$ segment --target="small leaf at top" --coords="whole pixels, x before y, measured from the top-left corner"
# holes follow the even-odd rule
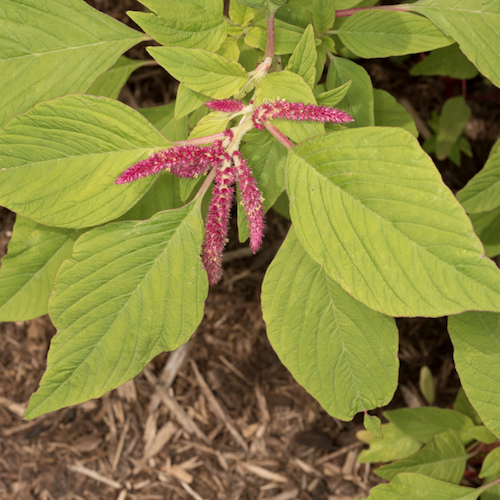
[[[295,49],[285,69],[293,72],[302,77],[311,88],[314,86],[316,75],[316,47],[314,39],[314,34],[312,25],[309,25]]]

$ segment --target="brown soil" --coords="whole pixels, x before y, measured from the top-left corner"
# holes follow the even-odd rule
[[[47,351],[55,330],[47,316],[26,322],[0,324],[0,500],[216,499],[345,500],[367,496],[369,489],[380,481],[369,465],[359,465],[355,459],[363,445],[354,438],[361,421],[346,423],[330,417],[295,381],[279,361],[267,339],[259,305],[260,286],[266,268],[286,233],[289,222],[270,212],[265,245],[256,258],[249,258],[245,245],[238,245],[234,227],[226,256],[223,284],[211,288],[204,319],[190,343],[173,354],[160,354],[138,377],[103,397],[26,422],[21,419],[29,397],[35,391],[44,370]],[[401,382],[391,407],[423,403],[417,389],[419,369],[428,364],[436,378],[436,405],[448,406],[459,388],[444,319],[398,319],[401,333]],[[397,97],[406,96],[424,120],[444,103],[444,89],[441,78],[409,78],[407,68],[416,60],[410,59],[401,66],[384,60],[364,63],[376,86],[390,91]],[[449,162],[438,163],[445,180],[455,191],[482,167],[492,144],[499,134],[500,106],[495,101],[472,101],[474,126],[467,130],[477,156],[458,169]],[[160,68],[143,68],[133,75],[119,98],[135,108],[166,103],[175,95],[176,83]],[[94,0],[89,3],[131,25],[123,11],[142,8],[135,0]],[[4,208],[0,213],[0,256],[5,254],[15,217]],[[471,93],[480,97],[485,89],[478,80],[469,83]],[[130,57],[145,57],[143,48],[134,48]]]

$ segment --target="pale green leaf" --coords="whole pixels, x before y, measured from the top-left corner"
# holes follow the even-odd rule
[[[471,115],[471,110],[462,96],[458,96],[448,99],[445,103],[439,118],[435,149],[436,157],[440,160],[447,158],[463,131]]]
[[[435,407],[419,407],[417,408],[404,408],[384,412],[384,416],[412,438],[423,443],[427,443],[437,434],[450,429],[456,430],[460,435],[461,440],[466,443],[471,440],[469,435],[468,430],[474,427],[474,422],[467,416],[460,412],[449,409],[443,409]]]
[[[242,26],[246,26],[255,16],[257,12],[256,10],[243,4],[237,0],[231,0],[229,8],[229,15],[232,21]]]
[[[453,39],[445,36],[442,31],[426,18],[407,12],[373,10],[359,11],[348,18],[340,27],[337,32],[343,44],[355,54],[364,58],[388,57],[423,52],[453,44]]]
[[[148,51],[157,62],[162,66],[175,78],[192,90],[209,96],[215,99],[222,99],[230,97],[239,91],[246,81],[246,72],[240,64],[234,61],[228,61],[221,56],[201,49],[191,49],[180,47],[148,47]]]
[[[294,6],[293,7],[285,3],[280,8],[275,15],[275,21],[282,21],[285,23],[293,25],[302,28],[302,30],[306,29],[309,24],[312,24],[312,14],[309,10],[302,7]],[[265,25],[260,24],[262,28]]]
[[[144,60],[140,61],[134,60],[121,56],[118,60],[111,68],[99,76],[89,88],[86,92],[88,94],[108,97],[113,99],[117,99],[122,88],[125,84],[132,72],[144,65],[148,62]]]
[[[458,484],[462,479],[464,472],[468,455],[458,434],[455,430],[448,430],[434,436],[432,440],[416,453],[409,457],[388,465],[383,466],[375,470],[376,474],[385,479],[390,481],[398,474],[404,472],[413,472],[423,474],[436,479]]]
[[[421,447],[421,443],[403,432],[398,427],[391,423],[381,425],[382,429],[383,439],[372,435],[369,441],[369,449],[361,451],[358,457],[359,463],[369,463],[386,462],[405,458],[416,452]]]
[[[205,103],[209,101],[210,97],[194,91],[185,86],[183,83],[179,83],[175,104],[175,111],[174,116],[176,120],[181,118],[196,110]]]
[[[223,1],[217,2],[217,6],[203,0],[171,0],[167,3],[163,0],[142,0],[141,2],[155,13],[148,13],[129,11],[128,15],[148,34],[165,46],[181,46],[187,48],[202,48],[208,51],[214,52],[218,50],[227,36],[224,29],[228,24],[223,15]]]
[[[298,102],[316,104],[313,92],[304,80],[298,75],[289,71],[283,71],[269,74],[261,81],[255,95],[255,102],[257,106],[265,100],[271,100],[284,99],[290,102]],[[279,130],[294,141],[299,142],[303,141],[310,137],[324,133],[324,128],[321,123],[303,122],[299,122],[287,120],[273,120],[272,124],[276,126]]]
[[[339,10],[349,9],[355,7],[359,8],[362,7],[367,7],[372,6],[378,3],[378,0],[334,0],[336,9]]]
[[[466,58],[456,43],[446,47],[438,49],[432,52],[424,59],[418,62],[410,71],[411,76],[448,76],[457,79],[471,79],[476,77],[478,72],[474,65]]]
[[[307,84],[312,88],[314,86],[316,75],[316,62],[317,56],[312,25],[309,25],[305,31],[299,43],[296,47],[285,69],[295,73],[302,77]]]
[[[30,419],[47,412],[98,397],[126,382],[138,374],[153,357],[162,351],[175,349],[187,341],[202,319],[204,303],[208,290],[207,278],[199,257],[203,238],[203,225],[199,202],[176,210],[161,212],[148,220],[140,222],[117,222],[89,231],[77,240],[72,258],[64,262],[57,275],[49,306],[49,313],[59,332],[52,341],[47,361],[47,369],[40,383],[40,388],[31,398],[25,417]]]
[[[79,228],[98,225],[118,217],[132,207],[150,188],[155,179],[149,178],[124,185],[115,185],[115,180],[124,170],[157,150],[168,147],[170,143],[139,113],[119,102],[102,97],[72,95],[39,104],[24,114],[13,119],[0,133],[0,204],[20,214],[31,218],[44,225]]]
[[[24,321],[46,314],[48,309],[48,301],[55,275],[63,260],[71,256],[73,243],[82,232],[77,230],[56,228],[43,226],[29,219],[18,215],[14,227],[13,234],[8,246],[8,254],[2,258],[2,265],[0,271],[0,321]]]
[[[432,373],[428,366],[424,365],[420,370],[419,383],[419,388],[421,393],[429,405],[432,405],[435,395],[435,388]]]
[[[229,61],[238,61],[240,55],[240,51],[238,45],[238,40],[233,37],[228,37],[223,43],[217,52],[220,55]]]
[[[286,0],[238,0],[243,4],[247,6],[265,13],[266,15],[270,15],[274,13]]]
[[[468,430],[469,435],[475,440],[487,444],[491,444],[498,440],[495,435],[488,430],[484,425],[478,425]]]
[[[399,127],[406,130],[416,137],[418,137],[418,132],[414,120],[402,105],[398,103],[394,97],[389,93],[381,89],[373,89],[374,102],[375,124],[377,126],[384,126]]]
[[[492,487],[481,493],[480,500],[500,500],[500,487],[498,483]],[[497,474],[485,478],[483,484],[488,484],[496,479],[500,479],[500,475],[498,472]]]
[[[497,474],[500,470],[500,448],[496,448],[489,452],[485,458],[483,463],[479,474],[479,478],[483,478]]]
[[[379,418],[375,416],[365,413],[364,415],[363,424],[366,430],[372,432],[374,436],[379,438],[383,438],[383,434],[381,426],[381,422]]]
[[[325,274],[323,268],[309,258],[297,239],[292,228],[265,275],[262,291],[262,309],[269,339],[278,356],[299,383],[316,398],[328,413],[343,420],[351,420],[357,412],[385,405],[391,400],[397,386],[398,362],[397,358],[398,338],[396,325],[393,319],[370,310],[349,296]]]
[[[500,254],[500,206],[488,212],[474,213],[470,214],[470,218],[472,222],[475,232],[482,242],[485,249],[485,255],[488,257],[494,257]]]
[[[316,47],[316,53],[317,57],[316,62],[316,74],[315,83],[318,83],[322,76],[325,68],[325,65],[327,57],[327,53],[324,47],[322,45]]]
[[[498,35],[500,31],[500,2],[493,0],[442,0],[421,0],[407,7],[426,16],[448,35],[452,37],[459,45],[461,50],[474,65],[478,68],[480,72],[492,81],[495,85],[500,87],[500,52],[498,48]]]
[[[375,125],[374,110],[374,100],[372,83],[368,74],[364,68],[352,61],[334,56],[330,62],[327,78],[327,89],[331,90],[335,89],[351,80],[352,82],[349,91],[342,101],[340,101],[337,107],[342,110],[346,111],[355,121],[345,125],[349,127],[361,127]]]
[[[482,170],[471,179],[464,188],[457,193],[457,197],[460,202],[468,213],[490,212],[500,206],[500,150],[496,150],[491,152],[489,157]]]
[[[389,484],[378,485],[370,491],[370,496],[365,500],[398,500],[407,499],[432,500],[476,500],[482,492],[476,489],[465,487],[434,479],[424,475],[415,473],[401,473]]]
[[[429,158],[421,149],[416,139],[407,132],[399,129],[375,127],[370,129],[343,130],[309,140],[293,148],[288,155],[286,181],[292,219],[298,238],[310,256],[325,268],[326,273],[346,291],[372,309],[394,316],[440,316],[470,310],[500,310],[500,273],[494,263],[484,257],[481,242],[473,233],[470,221]]]
[[[350,87],[352,80],[350,80],[336,88],[320,93],[317,97],[318,104],[324,106],[333,107],[337,105],[346,95]]]
[[[500,437],[500,416],[498,410],[500,403],[500,373],[498,369],[500,362],[500,315],[495,313],[474,311],[452,316],[448,320],[448,329],[454,348],[454,355],[455,365],[465,392],[470,402],[479,415],[484,425],[498,437]]]
[[[174,116],[175,103],[171,103],[166,105],[154,107],[137,109],[138,111],[150,121],[168,140],[173,142],[187,139],[187,116],[176,120]]]
[[[0,12],[0,25],[2,33],[2,42],[0,46],[0,128],[13,116],[25,111],[40,101],[47,100],[69,93],[85,92],[97,77],[116,62],[120,55],[134,45],[147,38],[144,34],[133,30],[111,18],[95,10],[81,0],[47,0],[42,3],[38,0],[2,0]]]
[[[313,23],[315,32],[319,35],[332,28],[335,20],[335,10],[336,6],[332,0],[313,0]]]
[[[453,405],[453,409],[462,413],[468,416],[477,426],[482,425],[482,421],[475,410],[470,403],[462,387],[460,387]]]
[[[274,53],[277,55],[291,54],[301,39],[304,30],[303,29],[275,19],[275,48]],[[245,37],[245,43],[250,46],[264,51],[266,49],[267,41],[267,29],[259,26],[255,26],[250,29]]]
[[[210,112],[209,114],[201,118],[189,135],[189,139],[192,139],[204,137],[222,132],[228,128],[228,124],[230,120],[230,116],[228,113],[220,112]]]

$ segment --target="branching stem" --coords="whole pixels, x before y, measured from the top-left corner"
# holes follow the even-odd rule
[[[294,148],[294,144],[283,134],[273,125],[267,121],[264,124],[265,128],[281,143],[288,149]]]

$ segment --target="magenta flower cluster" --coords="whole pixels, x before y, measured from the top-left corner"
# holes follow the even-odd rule
[[[222,254],[227,240],[230,213],[235,193],[235,184],[239,187],[243,204],[248,220],[251,248],[255,254],[262,243],[264,231],[264,221],[263,198],[248,164],[239,151],[233,151],[230,155],[219,139],[206,146],[188,145],[176,146],[156,153],[125,170],[116,180],[115,184],[125,184],[165,170],[179,177],[194,178],[213,168],[215,171],[213,195],[209,205],[205,226],[205,236],[202,248],[202,263],[207,273],[210,284],[216,284],[222,276]],[[329,107],[278,100],[263,103],[252,112],[252,121],[255,128],[262,130],[266,121],[276,119],[338,123],[351,122],[352,118],[345,112]],[[206,102],[206,106],[213,110],[232,114],[242,112],[246,106],[240,101],[225,99],[226,100]],[[228,140],[233,140],[233,132],[226,130],[225,135]]]

